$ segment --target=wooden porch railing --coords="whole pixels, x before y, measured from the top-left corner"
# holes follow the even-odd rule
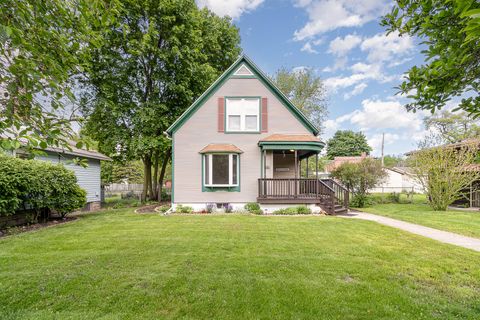
[[[282,179],[266,178],[258,179],[258,200],[263,201],[268,200],[272,201],[279,200],[277,201],[286,200],[291,202],[296,201],[299,203],[320,203],[326,212],[331,214],[335,213],[335,207],[337,204],[347,208],[349,199],[348,191],[341,185],[330,179],[324,179],[286,178]]]

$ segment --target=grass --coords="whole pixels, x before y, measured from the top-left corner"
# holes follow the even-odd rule
[[[434,211],[427,203],[425,196],[417,195],[413,198],[413,203],[387,204],[376,204],[370,207],[359,209],[362,211],[385,216],[442,230],[448,231],[468,236],[480,238],[480,212],[470,212],[458,210],[449,210],[444,212]]]
[[[187,216],[136,215],[130,208],[89,215],[70,223],[0,239],[0,319],[162,319],[167,318],[200,319],[480,319],[480,253],[440,243],[371,222],[333,217],[278,217],[237,215]]]

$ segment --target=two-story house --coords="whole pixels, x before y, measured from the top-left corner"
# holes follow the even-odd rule
[[[249,58],[241,56],[168,128],[167,133],[172,139],[172,202],[174,206],[179,204],[191,206],[196,210],[203,210],[208,203],[216,203],[218,207],[228,204],[235,208],[239,208],[250,202],[258,202],[267,213],[277,208],[301,204],[317,207],[328,213],[344,211],[348,205],[348,193],[332,180],[323,180],[318,178],[318,169],[311,173],[300,168],[310,156],[316,158],[325,144],[317,138],[318,130],[299,109],[295,106]]]

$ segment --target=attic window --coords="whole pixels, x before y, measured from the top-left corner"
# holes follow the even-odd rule
[[[260,98],[226,98],[226,132],[258,132],[260,127]]]
[[[235,71],[234,75],[237,76],[251,76],[255,75],[250,71],[250,69],[243,64]]]

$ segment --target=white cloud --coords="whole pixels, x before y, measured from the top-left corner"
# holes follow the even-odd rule
[[[375,80],[383,83],[391,81],[395,79],[395,76],[391,76],[385,75],[382,71],[382,64],[373,64],[357,63],[350,67],[350,69],[353,73],[348,76],[338,76],[327,78],[324,82],[327,89],[334,93],[339,89],[344,89],[358,84],[367,80]]]
[[[294,39],[298,41],[304,40],[329,31],[344,27],[353,27],[360,26],[382,15],[388,6],[388,2],[384,0],[297,0],[296,5],[305,9],[307,12],[309,20],[305,26],[299,30],[295,31],[294,35]]]
[[[356,85],[352,91],[345,94],[344,95],[344,100],[346,100],[352,97],[353,96],[357,95],[363,92],[368,86],[366,83],[360,83]]]
[[[317,53],[319,52],[314,49],[313,48],[310,42],[306,42],[302,48],[301,49],[302,52],[306,52],[315,54],[319,54]]]
[[[295,73],[301,73],[308,70],[310,68],[306,66],[300,66],[292,68],[292,72]]]
[[[367,141],[370,146],[371,146],[373,150],[378,150],[379,152],[377,153],[380,153],[382,144],[382,140],[383,136],[382,133],[378,133],[368,137]],[[394,144],[396,142],[401,139],[401,136],[397,134],[393,133],[385,133],[384,138],[384,145],[386,146]]]
[[[208,7],[212,11],[220,16],[225,16],[227,15],[235,19],[239,18],[243,13],[256,9],[265,0],[227,0],[229,1],[221,0],[196,0],[198,6],[202,8],[203,7]]]
[[[369,38],[364,39],[360,47],[362,51],[368,51],[367,60],[371,62],[390,61],[391,64],[396,62],[392,60],[410,53],[412,52],[414,45],[411,37],[405,35],[401,37],[399,36],[398,32],[393,32],[388,35],[381,33],[375,35]]]
[[[345,38],[337,37],[329,43],[329,48],[328,52],[333,54],[337,56],[344,56],[350,51],[361,43],[362,41],[361,37],[356,35],[357,34],[350,34],[343,37]]]

